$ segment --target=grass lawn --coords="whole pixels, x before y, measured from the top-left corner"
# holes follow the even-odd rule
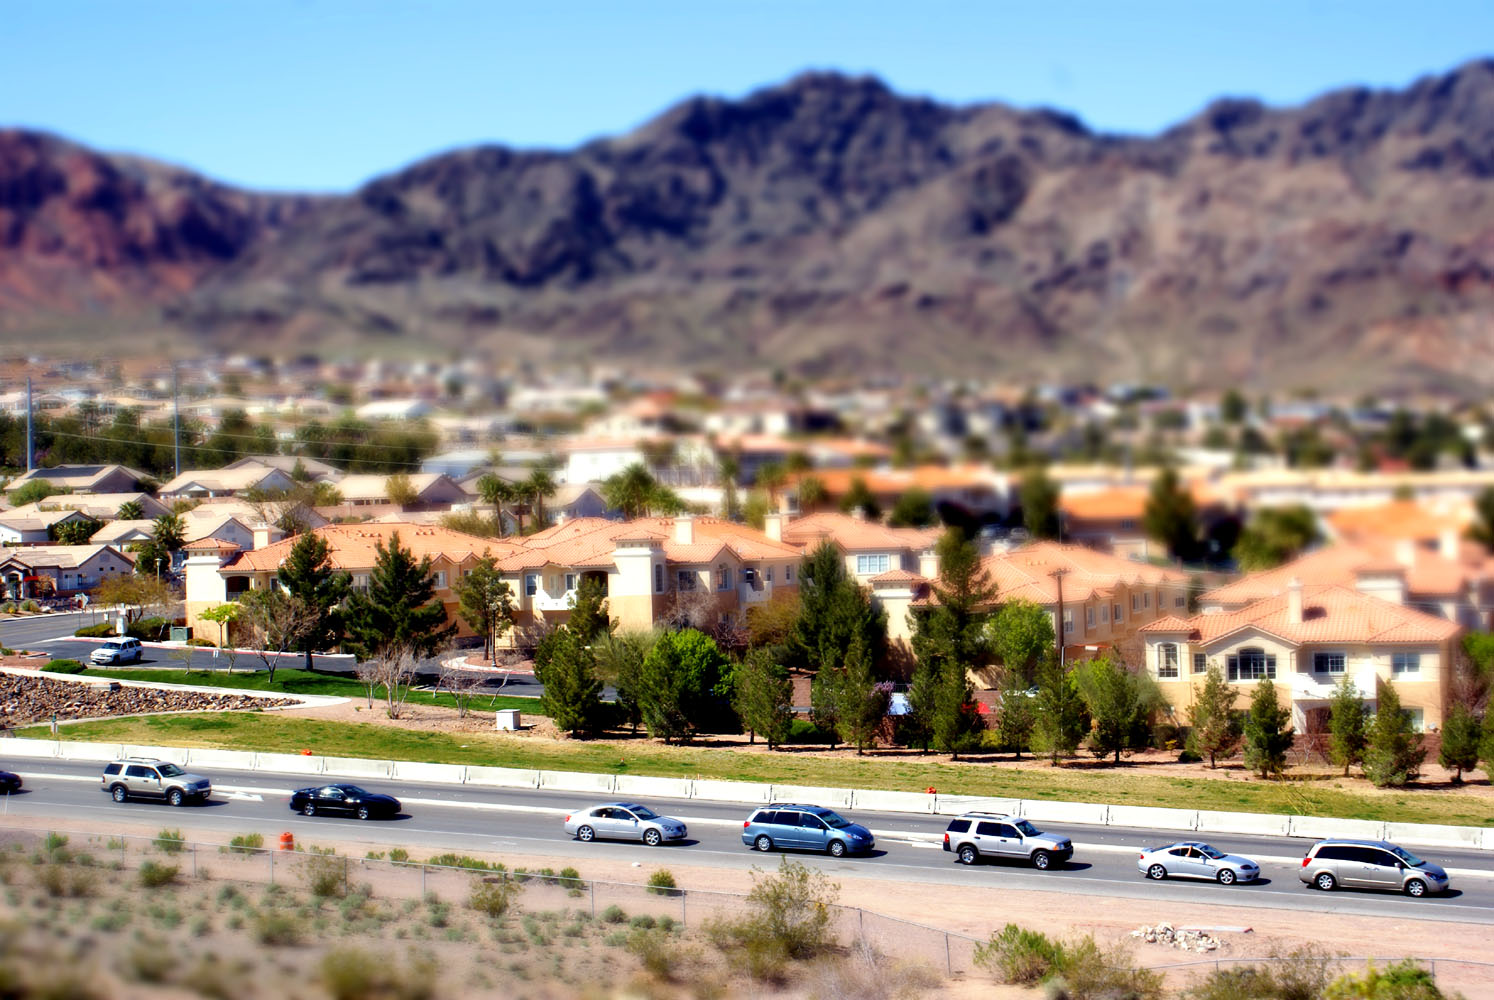
[[[1487,800],[1449,792],[1410,790],[1389,794],[1373,794],[1323,787],[1321,783],[1240,781],[1149,775],[1136,768],[1053,768],[1040,764],[1020,769],[966,763],[954,764],[938,757],[857,758],[853,752],[830,758],[791,752],[769,754],[710,747],[666,747],[649,742],[550,742],[490,733],[451,734],[409,731],[376,724],[327,722],[262,713],[207,713],[195,715],[144,717],[67,725],[61,731],[64,739],[287,752],[310,748],[323,755],[677,777],[690,777],[911,791],[933,786],[946,793],[1282,814],[1320,815],[1374,820],[1494,826],[1494,805]],[[35,727],[17,735],[47,739],[47,727]]]
[[[225,671],[190,671],[159,669],[101,669],[90,666],[85,676],[137,681],[219,687],[302,695],[326,695],[360,699],[366,698],[366,689],[356,679],[300,669],[278,668],[272,684],[266,671],[247,671],[230,674]],[[518,709],[530,713],[536,712],[538,702],[536,698],[479,694],[470,703],[474,710]],[[436,693],[416,691],[410,693],[406,703],[455,707],[455,700],[449,692]]]

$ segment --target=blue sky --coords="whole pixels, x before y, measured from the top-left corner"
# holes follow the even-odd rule
[[[899,91],[957,102],[994,100],[1062,108],[1105,130],[1152,133],[1227,93],[1289,104],[1342,84],[1397,86],[1482,55],[1494,37],[1494,2],[1442,0],[1433,6],[1383,0],[1283,0],[1164,2],[1160,0],[948,3],[931,0],[835,2],[583,0],[513,3],[496,0],[258,0],[161,3],[148,0],[8,0],[0,33],[0,124],[49,129],[100,148],[141,153],[192,167],[233,183],[278,189],[342,190],[438,150],[480,142],[555,148],[626,130],[694,92],[737,96],[810,67],[877,74]]]

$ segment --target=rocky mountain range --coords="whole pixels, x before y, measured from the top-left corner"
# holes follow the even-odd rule
[[[819,373],[931,372],[1286,388],[1436,388],[1481,393],[1494,375],[1494,61],[1479,61],[1399,90],[1341,89],[1291,109],[1225,99],[1155,137],[1099,135],[1068,114],[990,104],[957,107],[898,95],[876,80],[815,72],[737,100],[692,98],[630,133],[559,152],[485,146],[436,155],[339,196],[294,196],[237,190],[174,167],[96,152],[39,132],[0,131],[0,339],[6,347],[79,344],[123,350],[151,332],[227,350],[369,349],[551,358],[599,358],[725,371],[751,366]]]

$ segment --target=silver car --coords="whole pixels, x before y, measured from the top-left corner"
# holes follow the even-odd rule
[[[565,817],[565,831],[583,842],[601,839],[638,840],[649,846],[657,846],[665,841],[682,840],[687,836],[687,825],[680,820],[658,814],[646,806],[635,803],[605,803],[574,812]]]
[[[1305,884],[1326,891],[1341,887],[1377,889],[1403,892],[1414,897],[1446,892],[1451,881],[1444,869],[1386,841],[1330,839],[1315,843],[1304,857],[1298,878]]]
[[[1174,876],[1208,879],[1224,885],[1232,885],[1238,882],[1252,882],[1259,878],[1260,869],[1257,863],[1247,858],[1221,852],[1208,844],[1200,842],[1183,842],[1141,850],[1137,863],[1138,871],[1154,881]]]

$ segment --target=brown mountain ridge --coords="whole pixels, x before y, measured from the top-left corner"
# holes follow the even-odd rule
[[[877,80],[814,72],[736,100],[695,97],[627,134],[559,152],[483,146],[430,157],[343,196],[295,197],[238,190],[175,168],[96,152],[38,132],[0,131],[0,336],[11,347],[112,334],[121,350],[140,332],[160,329],[222,349],[353,348],[623,360],[729,371],[754,366],[818,372],[933,372],[1288,388],[1433,387],[1482,392],[1494,350],[1494,61],[1479,61],[1399,90],[1341,89],[1292,109],[1224,99],[1156,137],[1103,136],[1062,113],[989,104],[958,107],[896,95]]]

